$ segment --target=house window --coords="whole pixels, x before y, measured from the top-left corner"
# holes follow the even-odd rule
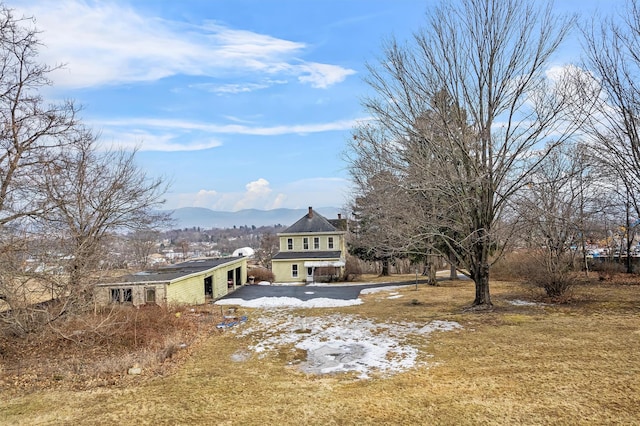
[[[298,276],[298,266],[297,264],[293,264],[292,267],[292,276],[293,278],[297,278]]]
[[[304,250],[308,250],[309,248],[309,241],[308,237],[304,237],[303,240],[303,248]]]
[[[314,237],[314,249],[317,250],[320,248],[320,241],[319,237]]]
[[[329,249],[333,249],[334,247],[334,238],[332,237],[328,237],[328,247]]]
[[[132,288],[111,288],[110,291],[111,299],[110,299],[112,303],[132,303]]]
[[[292,238],[288,238],[287,241],[287,249],[289,250],[293,250],[293,240]]]
[[[150,287],[145,289],[145,303],[154,304],[156,303],[156,289],[152,287]]]

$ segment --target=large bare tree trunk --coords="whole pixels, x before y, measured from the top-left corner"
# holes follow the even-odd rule
[[[450,275],[449,279],[452,280],[458,280],[457,263],[455,256],[452,252],[449,252]]]
[[[382,269],[381,270],[380,276],[390,276],[390,260],[388,259],[383,259],[381,262]]]
[[[473,278],[475,285],[475,298],[472,306],[490,308],[492,304],[490,296],[489,273],[489,266],[488,262],[483,264],[479,264],[473,274]]]

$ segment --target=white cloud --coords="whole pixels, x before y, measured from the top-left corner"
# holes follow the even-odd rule
[[[214,201],[221,195],[217,191],[213,190],[204,190],[204,189],[197,192],[191,206],[198,207],[208,207],[216,202]]]
[[[221,95],[244,93],[248,93],[268,88],[275,84],[283,84],[287,81],[276,83],[274,80],[261,83],[247,83],[225,84],[199,84],[190,86],[190,87]]]
[[[142,151],[166,151],[166,152],[203,150],[221,146],[222,142],[214,136],[218,134],[244,135],[259,136],[274,136],[292,134],[306,134],[336,131],[350,131],[359,120],[340,120],[331,122],[290,125],[264,126],[252,126],[248,124],[243,124],[239,119],[227,118],[234,124],[215,124],[176,119],[136,118],[124,119],[92,120],[87,122],[94,128],[99,129],[103,140],[127,148],[137,147]],[[193,132],[201,132],[200,136],[194,136]]]
[[[244,192],[228,192],[218,189],[202,189],[195,193],[166,193],[167,202],[164,208],[169,209],[194,206],[209,208],[213,210],[234,211],[253,208],[263,210],[268,210],[278,208],[305,208],[311,205],[318,207],[340,207],[344,205],[347,198],[349,182],[345,179],[339,178],[323,178],[307,179],[288,183],[280,187],[273,188],[268,180],[261,178],[246,184]]]
[[[297,78],[301,83],[310,83],[311,86],[315,88],[326,88],[337,83],[344,81],[348,76],[356,73],[356,71],[350,69],[346,69],[335,65],[312,63],[306,63],[300,67],[305,73]]]
[[[267,206],[267,209],[275,209],[283,207],[283,206],[287,199],[287,195],[280,193],[278,193],[275,198],[270,205]]]
[[[238,124],[212,124],[186,120],[173,119],[139,118],[131,119],[103,120],[94,124],[100,127],[127,127],[180,129],[183,130],[197,130],[211,133],[228,134],[235,134],[268,136],[288,134],[301,134],[350,130],[363,119],[345,120],[340,120],[323,123],[315,123],[291,125],[263,126],[250,126]]]
[[[122,3],[72,0],[39,0],[23,6],[16,14],[36,17],[37,28],[42,31],[41,38],[46,47],[41,50],[42,59],[49,64],[66,64],[65,68],[51,74],[57,87],[79,88],[131,82],[152,81],[175,75],[212,76],[258,74],[265,75],[298,76],[300,82],[319,88],[324,88],[342,81],[355,71],[336,65],[301,61],[299,58],[307,47],[305,43],[285,40],[270,36],[231,28],[212,21],[194,25],[143,15],[135,9]]]
[[[249,182],[246,186],[246,191],[242,199],[239,200],[234,206],[234,210],[240,210],[250,208],[260,202],[264,202],[272,191],[267,180],[263,178],[256,180],[257,181]]]
[[[120,148],[132,150],[137,149],[140,151],[160,151],[164,152],[193,151],[208,149],[221,146],[222,142],[213,138],[190,138],[187,143],[180,139],[180,133],[155,133],[140,129],[138,130],[123,130],[103,127],[103,129],[100,133],[100,139],[103,145],[110,146],[116,146]]]

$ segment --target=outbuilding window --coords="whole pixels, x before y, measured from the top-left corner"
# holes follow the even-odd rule
[[[132,303],[132,288],[110,288],[111,302],[114,303]]]
[[[145,303],[153,304],[156,303],[156,289],[153,287],[149,287],[145,289]]]

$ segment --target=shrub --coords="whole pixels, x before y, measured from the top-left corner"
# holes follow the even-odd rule
[[[591,270],[597,272],[600,281],[608,281],[615,275],[626,272],[626,266],[619,262],[607,259],[601,259],[599,260],[595,260],[590,263]]]
[[[264,268],[259,267],[255,268],[248,269],[248,277],[254,277],[254,283],[258,283],[262,281],[267,281],[271,283],[275,280],[275,276],[271,270]]]
[[[570,255],[565,253],[555,253],[552,255],[548,250],[533,250],[529,252],[529,257],[523,260],[522,267],[526,277],[526,282],[530,284],[543,289],[548,297],[555,299],[562,298],[571,287],[573,283]]]
[[[491,275],[493,279],[504,280],[519,280],[536,287],[542,288],[548,297],[558,300],[562,298],[572,286],[575,278],[571,266],[571,260],[568,254],[556,253],[552,256],[548,250],[529,250],[510,253],[506,255],[491,268]]]
[[[359,260],[349,256],[346,258],[345,269],[343,280],[346,281],[353,281],[359,278],[363,274],[362,270]]]
[[[183,306],[171,306],[167,307],[150,305],[137,308],[132,306],[113,306],[82,314],[62,317],[49,327],[31,333],[22,337],[0,332],[0,352],[4,377],[10,377],[25,387],[46,386],[48,378],[57,383],[66,382],[73,386],[94,386],[114,382],[126,376],[127,368],[136,365],[150,371],[164,371],[174,364],[163,365],[164,361],[175,358],[182,348],[192,343],[201,335],[200,326],[211,327],[220,319],[217,310],[206,309],[198,312]],[[49,362],[43,363],[43,358]]]
[[[518,281],[526,279],[530,269],[528,265],[531,261],[531,254],[526,251],[515,251],[506,254],[491,267],[491,279],[506,281]]]

